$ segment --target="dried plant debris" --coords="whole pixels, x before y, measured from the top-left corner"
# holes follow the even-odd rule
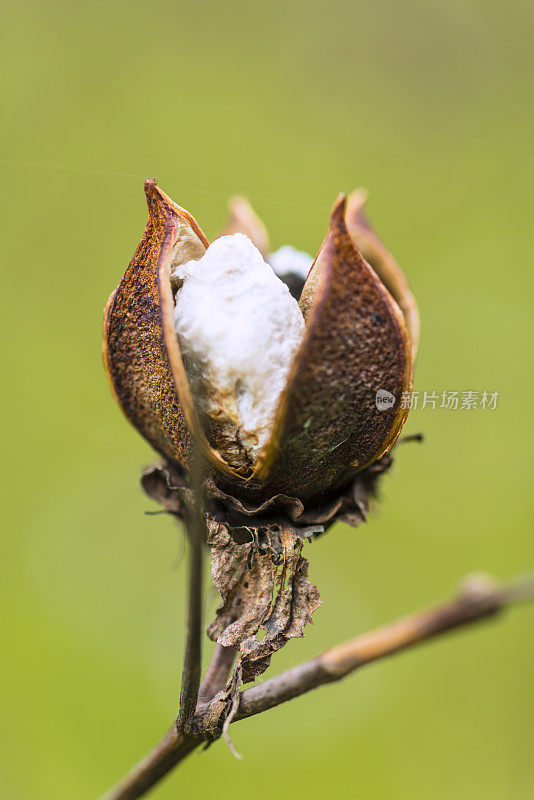
[[[321,602],[318,590],[307,578],[308,562],[302,555],[303,541],[295,531],[289,528],[276,530],[267,528],[248,529],[248,539],[243,540],[245,534],[243,528],[236,540],[223,523],[210,521],[208,542],[211,548],[212,578],[222,597],[222,604],[217,611],[216,618],[208,628],[208,636],[219,644],[237,647],[243,682],[251,681],[269,666],[272,654],[282,647],[288,639],[303,636],[305,624],[312,621],[312,615]]]
[[[225,687],[216,694],[207,706],[201,718],[197,723],[199,732],[207,741],[206,747],[223,734],[232,752],[236,757],[240,757],[233,744],[228,732],[229,727],[239,707],[240,691],[242,680],[242,671],[238,661]]]
[[[263,502],[247,502],[216,485],[209,476],[204,481],[207,539],[211,552],[211,575],[223,601],[207,631],[209,637],[223,646],[236,646],[238,653],[237,668],[246,684],[269,667],[271,656],[291,638],[300,638],[321,602],[318,590],[308,579],[308,562],[303,555],[304,543],[325,532],[337,519],[356,527],[365,521],[371,500],[375,496],[377,479],[391,465],[391,457],[387,455],[367,469],[354,476],[346,485],[322,498],[304,504],[297,498],[279,494]],[[188,485],[186,474],[167,464],[146,469],[141,480],[145,492],[168,512],[186,520],[194,506],[194,493]]]

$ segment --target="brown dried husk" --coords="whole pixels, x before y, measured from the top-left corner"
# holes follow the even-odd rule
[[[285,645],[289,639],[302,637],[306,626],[321,603],[319,591],[308,579],[308,560],[302,555],[305,544],[323,533],[337,520],[357,527],[366,520],[370,505],[375,495],[379,476],[391,466],[391,457],[386,455],[367,469],[353,476],[340,488],[317,500],[305,504],[297,498],[279,494],[263,502],[248,501],[224,490],[209,475],[204,480],[206,540],[211,552],[211,574],[222,601],[207,631],[209,637],[220,645],[236,647],[243,682],[250,682],[266,670],[274,653]],[[184,473],[169,463],[145,469],[141,481],[145,492],[168,512],[187,522],[196,500]]]
[[[151,179],[144,183],[150,215],[143,237],[105,311],[103,356],[115,397],[128,418],[164,458],[183,468],[190,468],[193,440],[207,466],[244,493],[251,487],[265,498],[282,491],[306,499],[345,481],[353,468],[363,469],[394,445],[408,412],[400,399],[412,390],[412,357],[405,317],[391,294],[359,252],[345,222],[345,198],[340,196],[334,206],[327,235],[305,283],[300,302],[306,322],[305,334],[291,366],[289,377],[281,396],[268,444],[254,465],[244,464],[238,471],[230,465],[217,439],[210,441],[200,419],[184,365],[174,326],[174,302],[171,272],[175,265],[203,254],[209,242],[190,213],[173,202]],[[245,228],[259,242],[264,233],[241,202],[232,219],[233,230]],[[376,392],[385,388],[396,398],[392,407],[377,410]]]

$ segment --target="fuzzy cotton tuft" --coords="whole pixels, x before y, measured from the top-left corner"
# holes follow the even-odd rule
[[[284,276],[290,274],[295,274],[305,281],[312,265],[314,259],[307,253],[296,249],[290,245],[286,245],[279,248],[269,256],[269,263],[278,276]]]
[[[172,276],[174,285],[178,284],[174,317],[176,330],[189,380],[210,441],[237,470],[254,465],[269,439],[279,399],[286,384],[294,356],[304,334],[304,320],[298,305],[285,285],[264,261],[259,251],[245,235],[238,233],[215,239],[201,259],[177,267]]]

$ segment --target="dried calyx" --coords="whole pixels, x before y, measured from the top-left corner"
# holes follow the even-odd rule
[[[297,303],[286,285],[275,273],[246,235],[236,233],[219,238],[211,244],[202,257],[176,267],[170,277],[176,291],[174,321],[186,371],[208,439],[234,469],[245,472],[253,468],[269,440],[280,398],[304,331],[304,319]],[[302,273],[304,258],[281,252],[280,267],[285,272],[295,271],[294,262]]]

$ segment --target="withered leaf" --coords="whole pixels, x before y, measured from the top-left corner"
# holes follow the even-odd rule
[[[244,682],[251,681],[268,667],[272,654],[282,647],[290,638],[303,637],[305,624],[312,621],[312,615],[321,603],[318,591],[308,580],[308,563],[302,556],[303,541],[291,530],[250,529],[249,539],[243,542],[235,541],[224,524],[211,521],[208,540],[212,554],[212,578],[221,595],[223,602],[208,630],[209,637],[225,646],[235,645],[238,649],[239,664]]]

